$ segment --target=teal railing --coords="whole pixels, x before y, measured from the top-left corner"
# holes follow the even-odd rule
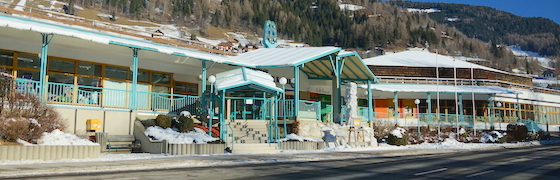
[[[114,89],[97,87],[48,82],[45,89],[44,100],[49,103],[69,105],[94,107],[113,108],[131,108],[130,106],[131,91],[129,90]],[[196,112],[196,108],[198,105],[199,97],[195,96],[149,92],[137,92],[137,107],[141,110],[166,111],[180,111],[187,110],[191,112]],[[15,79],[15,90],[19,92],[24,92],[38,95],[40,86],[38,81],[33,81],[22,79]]]

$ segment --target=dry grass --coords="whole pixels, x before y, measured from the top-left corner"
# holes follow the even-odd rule
[[[208,25],[206,29],[206,33],[209,37],[207,38],[212,39],[224,39],[228,37],[224,34],[228,32],[233,32],[233,30],[227,29],[225,29],[217,27],[210,25]],[[198,36],[199,34],[194,33]],[[191,33],[193,33],[192,31]]]
[[[13,142],[9,142],[4,140],[0,140],[0,145],[21,145],[21,144]]]

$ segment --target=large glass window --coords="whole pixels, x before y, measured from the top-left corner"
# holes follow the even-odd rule
[[[22,67],[35,69],[39,69],[40,65],[40,58],[35,55],[20,54],[19,53],[17,58],[18,60],[18,67]]]
[[[149,77],[150,77],[150,73],[146,71],[139,70],[138,73],[138,81],[141,82],[150,82]],[[132,71],[130,71],[130,78],[132,78]]]
[[[78,77],[78,85],[82,85],[89,86],[98,87],[102,84],[100,84],[100,79],[96,78],[82,77]]]
[[[75,62],[71,61],[67,61],[54,59],[50,59],[49,62],[49,70],[53,71],[57,71],[74,73],[75,71]]]
[[[127,79],[128,70],[125,68],[116,67],[110,66],[106,66],[105,71],[105,76],[109,78],[119,79],[123,79],[123,80]]]
[[[13,55],[14,55],[13,53],[5,52],[0,51],[0,65],[13,66]]]
[[[33,71],[21,70],[17,70],[17,77],[20,78],[26,79],[29,80],[39,80],[40,76],[38,71]]]
[[[78,62],[78,74],[92,76],[101,76],[101,72],[102,66],[100,65],[88,63],[82,62]]]
[[[177,92],[187,92],[186,83],[176,82],[175,81],[174,87],[174,91]]]
[[[165,84],[170,84],[171,82],[170,78],[172,77],[168,74],[158,73],[153,72],[155,73],[152,73],[152,83]]]
[[[70,75],[61,74],[53,73],[49,73],[49,82],[63,83],[66,84],[74,84],[74,76]]]

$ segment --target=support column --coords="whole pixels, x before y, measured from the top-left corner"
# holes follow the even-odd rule
[[[299,97],[300,89],[300,81],[299,74],[300,68],[301,67],[298,66],[294,67],[294,81],[296,81],[292,83],[294,83],[294,120],[296,120],[298,115],[299,115],[299,105],[300,95]]]
[[[516,94],[517,108],[517,116],[518,122],[521,122],[521,114],[520,107],[519,94]]]
[[[427,101],[426,99],[427,107],[427,113],[429,113],[428,116],[428,121],[431,122],[432,122],[433,118],[432,120],[432,109],[431,94],[429,91],[427,94]]]
[[[368,80],[367,89],[367,93],[368,109],[368,121],[372,121],[373,119],[373,105],[371,85],[371,80]]]
[[[333,71],[334,77],[332,80],[332,93],[331,100],[332,106],[333,122],[337,123],[341,123],[341,105],[342,107],[341,100],[341,88],[340,67],[341,65],[338,57],[334,57],[330,56],[329,57],[331,61],[331,65],[333,66]]]
[[[463,110],[464,112],[463,99],[463,95],[462,93],[458,93],[458,105],[459,115],[462,117],[464,115]]]
[[[398,92],[394,92],[394,96],[393,100],[394,106],[394,110],[393,114],[395,118],[395,124],[398,124],[399,109],[398,96]]]
[[[493,109],[494,103],[495,95],[491,95],[490,98],[489,103],[489,107],[490,111],[489,114],[490,118],[489,119],[492,127],[493,125],[494,127],[494,107]]]
[[[225,143],[226,137],[225,138],[226,134],[225,132],[226,130],[225,121],[225,117],[227,113],[225,107],[226,102],[225,101],[225,91],[221,91],[220,97],[219,112],[220,131],[220,137]]]
[[[48,46],[54,36],[53,34],[47,34],[41,33],[42,39],[42,45],[40,57],[40,78],[39,87],[40,85],[39,91],[39,95],[40,99],[44,102],[46,101],[45,90],[45,89],[49,87],[45,87],[47,81],[46,76],[47,71],[48,51]]]
[[[137,98],[137,94],[138,74],[138,48],[131,48],[133,51],[133,61],[131,70],[132,72],[132,84],[130,98],[130,103],[129,108],[133,110],[137,110],[138,109]]]

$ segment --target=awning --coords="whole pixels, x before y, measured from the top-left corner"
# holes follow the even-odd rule
[[[373,90],[389,92],[417,92],[434,93],[438,92],[443,93],[465,93],[486,94],[521,94],[521,92],[516,91],[509,89],[501,87],[493,86],[470,86],[462,85],[458,86],[448,85],[426,84],[398,84],[383,83],[379,84],[375,84],[371,85],[371,89]],[[367,89],[367,85],[357,85],[362,88]]]
[[[339,51],[338,58],[342,59],[342,70],[341,79],[348,81],[364,81],[373,80],[375,83],[377,80],[373,73],[370,70],[362,61],[361,57],[355,52],[345,51]],[[308,75],[309,79],[330,79],[334,78],[334,72],[332,63],[332,59],[328,57],[323,57],[307,63],[300,69]]]
[[[273,93],[283,93],[284,91],[280,88],[276,87],[276,83],[274,82],[274,78],[269,74],[261,71],[257,71],[243,67],[241,68],[235,69],[219,73],[216,74],[216,79],[215,86],[217,91],[233,91],[243,89],[254,89],[262,92]]]

